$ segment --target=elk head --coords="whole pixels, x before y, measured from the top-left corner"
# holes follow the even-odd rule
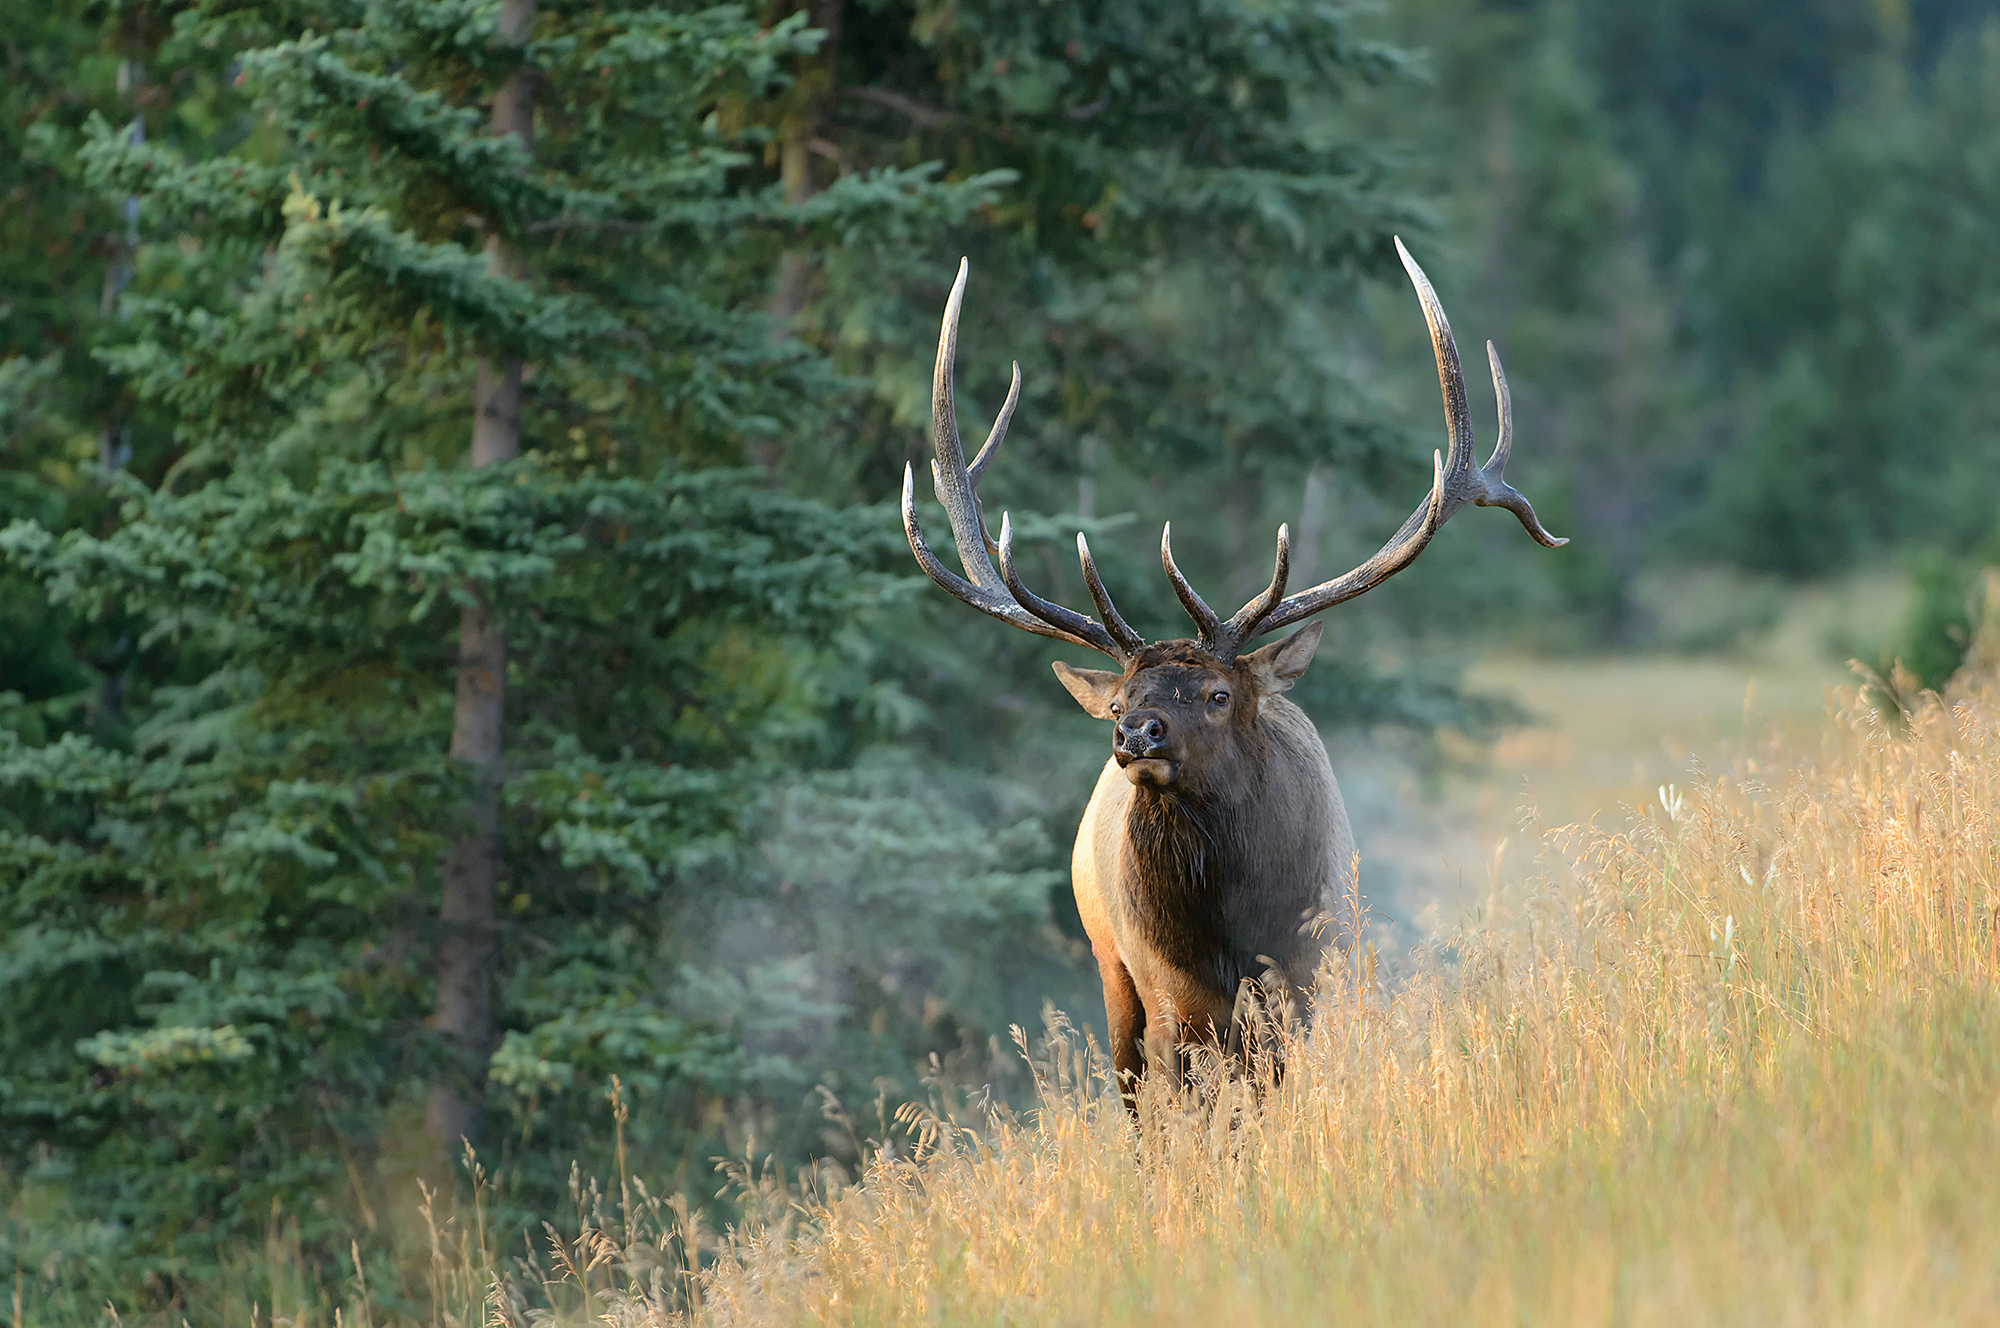
[[[1144,645],[1120,671],[1076,669],[1057,660],[1053,667],[1062,684],[1091,716],[1113,721],[1113,758],[1134,784],[1200,793],[1209,776],[1245,768],[1229,758],[1237,749],[1256,743],[1255,721],[1267,699],[1288,690],[1309,664],[1320,637],[1320,624],[1313,622],[1288,638],[1226,661],[1193,640]]]
[[[965,577],[952,572],[927,545],[916,516],[913,471],[906,465],[901,498],[905,530],[918,563],[936,584],[974,608],[1029,632],[1098,650],[1119,663],[1116,671],[1053,666],[1061,682],[1090,715],[1114,721],[1113,757],[1135,784],[1195,791],[1215,762],[1215,752],[1255,740],[1255,719],[1266,701],[1288,689],[1308,666],[1320,636],[1317,622],[1278,642],[1243,653],[1248,642],[1367,592],[1415,560],[1446,520],[1467,504],[1506,507],[1538,543],[1553,548],[1568,542],[1545,531],[1527,499],[1503,480],[1512,445],[1511,401],[1499,358],[1490,340],[1486,348],[1498,402],[1499,430],[1496,446],[1483,467],[1473,463],[1474,440],[1456,344],[1431,285],[1398,237],[1395,247],[1417,292],[1430,331],[1444,402],[1449,447],[1434,456],[1433,484],[1426,498],[1375,555],[1345,574],[1288,595],[1289,533],[1278,527],[1274,574],[1267,588],[1224,621],[1203,601],[1174,562],[1170,522],[1162,529],[1161,554],[1165,572],[1197,631],[1193,638],[1148,644],[1121,618],[1102,582],[1083,534],[1076,536],[1079,559],[1097,619],[1042,598],[1024,586],[1014,563],[1011,522],[1004,513],[997,542],[986,526],[976,486],[999,448],[1018,401],[1021,376],[1016,362],[1008,395],[983,446],[968,465],[957,428],[952,383],[959,316],[969,271],[963,259],[945,309],[933,381],[932,470],[936,494],[947,513]]]

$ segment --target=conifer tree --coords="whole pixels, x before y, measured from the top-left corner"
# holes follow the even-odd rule
[[[86,7],[6,0],[0,4],[0,33],[5,33],[5,74],[0,79],[0,524],[24,515],[56,529],[95,521],[105,508],[104,489],[87,478],[92,467],[152,466],[165,439],[159,422],[91,352],[115,321],[118,297],[130,280],[134,200],[89,188],[75,154],[89,116],[104,115],[130,136],[163,136],[206,149],[222,62],[198,60],[171,79],[150,78],[152,57],[170,30],[169,17],[146,6]],[[0,571],[0,704],[10,725],[36,732],[77,721],[107,732],[118,728],[130,641],[120,624],[107,621],[79,631],[28,582]]]
[[[857,174],[796,207],[754,171],[757,107],[819,39],[799,16],[766,27],[732,7],[640,2],[578,11],[382,0],[376,3],[196,7],[179,18],[180,52],[235,51],[238,145],[205,159],[98,124],[84,160],[98,190],[137,199],[135,275],[105,364],[173,424],[174,453],[159,482],[106,474],[119,511],[107,528],[61,534],[29,518],[0,533],[7,562],[70,614],[131,622],[147,683],[130,697],[130,742],[0,733],[0,847],[11,988],[0,1126],[10,1155],[57,1147],[76,1169],[67,1201],[120,1222],[132,1253],[185,1269],[190,1240],[267,1221],[273,1199],[345,1189],[358,1151],[393,1155],[427,1115],[433,1140],[417,1165],[475,1136],[497,1035],[511,1039],[506,1082],[530,1098],[612,1066],[660,1094],[740,1091],[751,1062],[736,1036],[673,1001],[688,940],[672,935],[673,904],[729,858],[771,771],[817,760],[811,720],[839,690],[820,680],[833,634],[874,594],[894,523],[787,496],[735,465],[755,441],[821,428],[842,385],[805,346],[772,343],[761,297],[786,243],[878,240],[954,218],[991,195],[992,177],[944,185],[924,163]]]

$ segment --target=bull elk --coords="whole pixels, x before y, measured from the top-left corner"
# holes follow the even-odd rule
[[[1115,609],[1081,532],[1076,547],[1096,619],[1040,597],[1024,585],[1015,563],[1011,522],[1004,514],[997,542],[987,528],[976,486],[1004,439],[1020,390],[1020,367],[984,445],[968,465],[954,416],[953,367],[968,266],[962,261],[944,311],[933,383],[933,477],[966,576],[953,573],[928,546],[917,519],[912,471],[906,466],[901,495],[903,523],[916,560],[935,583],[974,608],[1030,633],[1100,651],[1118,664],[1114,671],[1052,666],[1062,684],[1089,715],[1113,722],[1112,749],[1079,826],[1072,859],[1075,900],[1100,969],[1114,1067],[1129,1102],[1147,1065],[1181,1065],[1192,1043],[1243,1051],[1241,1012],[1259,1005],[1296,1011],[1329,942],[1326,924],[1356,870],[1352,832],[1324,744],[1306,714],[1283,695],[1306,670],[1321,636],[1317,621],[1278,641],[1246,652],[1249,642],[1369,591],[1414,561],[1446,521],[1467,503],[1505,507],[1545,547],[1566,543],[1545,531],[1528,500],[1502,478],[1511,447],[1511,403],[1500,360],[1487,343],[1499,413],[1499,439],[1484,468],[1473,464],[1474,443],[1457,348],[1431,285],[1398,238],[1396,245],[1428,322],[1444,400],[1448,439],[1426,498],[1375,555],[1344,575],[1288,595],[1289,533],[1280,525],[1271,583],[1226,621],[1209,608],[1175,564],[1169,522],[1160,541],[1165,574],[1198,633],[1192,638],[1146,643]]]

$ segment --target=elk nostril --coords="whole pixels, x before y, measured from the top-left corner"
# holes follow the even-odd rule
[[[1127,715],[1121,719],[1117,727],[1118,743],[1127,750],[1135,752],[1142,748],[1149,749],[1164,746],[1165,724],[1159,716],[1137,715]]]

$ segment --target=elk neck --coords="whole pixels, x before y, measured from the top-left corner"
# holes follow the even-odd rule
[[[1138,787],[1130,804],[1124,829],[1136,888],[1128,902],[1143,937],[1174,968],[1211,984],[1220,994],[1233,994],[1243,978],[1263,975],[1257,947],[1243,943],[1241,922],[1275,866],[1272,837],[1282,813],[1269,794],[1271,754],[1268,736],[1253,730],[1245,735],[1232,776],[1171,788]]]

